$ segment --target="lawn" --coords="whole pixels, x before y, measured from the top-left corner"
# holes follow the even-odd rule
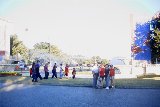
[[[79,86],[88,87],[92,87],[92,78],[78,78],[74,79],[70,78],[66,79],[68,78],[59,79],[57,78],[52,79],[50,78],[46,80],[47,79],[40,80],[37,82],[31,82],[32,78],[28,77],[16,76],[9,76],[5,77],[0,77],[0,82],[3,83],[8,83],[29,84],[36,85],[34,84],[41,85],[50,85],[67,86]],[[158,88],[159,90],[160,86],[160,75],[154,75],[152,76],[143,76],[133,79],[115,79],[115,82],[116,88],[132,88],[130,89],[135,88]],[[104,81],[104,85],[105,87],[105,83]]]

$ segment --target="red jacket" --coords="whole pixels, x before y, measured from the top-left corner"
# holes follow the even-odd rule
[[[99,71],[99,75],[102,76],[106,75],[105,74],[105,68],[103,67],[101,67]]]
[[[114,68],[110,68],[110,76],[115,76],[115,72]]]

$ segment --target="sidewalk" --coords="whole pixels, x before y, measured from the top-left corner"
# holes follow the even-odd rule
[[[160,90],[156,89],[113,89],[109,90],[101,89],[96,89],[84,87],[75,87],[55,86],[34,85],[13,84],[10,85],[5,87],[1,87],[0,90],[0,98],[1,98],[0,102],[0,106],[3,107],[160,107],[159,98],[160,100]]]

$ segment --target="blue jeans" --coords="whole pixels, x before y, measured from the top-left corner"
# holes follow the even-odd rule
[[[110,78],[109,74],[106,78],[105,76],[106,86],[107,87],[111,86],[110,85]]]
[[[93,74],[93,87],[96,88],[97,84],[98,77],[99,75],[100,74],[97,73]]]
[[[60,72],[60,78],[64,77],[63,76],[63,72]]]

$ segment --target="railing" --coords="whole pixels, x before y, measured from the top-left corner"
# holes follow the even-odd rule
[[[0,72],[5,71],[14,71],[17,65],[18,64],[0,64]]]
[[[148,74],[155,74],[160,75],[160,64],[149,64],[145,66],[138,66],[124,65],[115,65],[116,67],[120,69],[122,75],[123,74],[133,74],[137,75],[144,74],[145,71],[147,75]]]
[[[148,74],[155,74],[160,75],[160,64],[149,64],[145,66],[139,66],[123,65],[115,65],[115,67],[119,68],[122,75],[123,74],[128,74],[139,75],[144,74],[145,71],[147,75]],[[0,64],[0,72],[5,71],[16,71],[14,70],[19,71],[21,70],[17,70],[16,69],[18,65],[19,64]],[[83,66],[82,71],[91,71],[91,68],[89,67],[84,67]],[[78,69],[77,67],[77,71],[80,71],[79,67]],[[43,68],[42,66],[42,70],[43,72]],[[58,68],[57,71],[59,71]],[[72,68],[71,66],[70,69]],[[51,71],[51,68],[50,69]]]

